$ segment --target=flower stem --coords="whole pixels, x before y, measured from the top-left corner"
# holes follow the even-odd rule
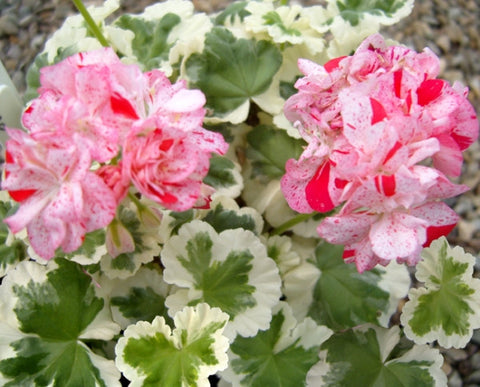
[[[101,44],[102,46],[106,47],[110,46],[107,40],[102,33],[100,29],[93,19],[81,0],[72,0],[74,4],[83,17],[86,23],[89,30],[96,38]]]
[[[300,214],[285,222],[271,232],[271,235],[279,235],[283,233],[292,227],[298,224],[311,218],[317,214],[317,212],[311,212],[313,213],[305,214]]]
[[[128,192],[128,196],[139,210],[140,210],[146,207],[146,206],[142,204],[138,198],[132,192]]]

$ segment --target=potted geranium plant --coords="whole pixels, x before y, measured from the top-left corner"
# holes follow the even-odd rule
[[[442,200],[464,193],[469,188],[451,181],[461,173],[462,153],[478,137],[478,121],[463,86],[438,79],[439,60],[428,48],[420,54],[376,34],[381,25],[391,25],[410,12],[413,1],[368,2],[328,1],[326,6],[305,7],[272,1],[239,1],[213,16],[195,12],[190,1],[170,0],[147,7],[142,14],[109,17],[118,7],[118,1],[109,0],[101,7],[86,8],[76,0],[80,15],[70,17],[48,42],[28,73],[27,101],[17,128],[8,126],[1,202],[2,238],[0,301],[0,379],[4,385],[107,386],[207,386],[211,383],[240,386],[446,385],[442,356],[431,344],[463,348],[480,325],[480,281],[472,277],[474,258],[459,247],[450,247],[445,237],[459,218]],[[398,325],[391,320],[406,296]],[[408,266],[420,285],[412,288]]]

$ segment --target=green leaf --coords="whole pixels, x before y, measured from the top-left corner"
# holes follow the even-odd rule
[[[213,156],[210,160],[210,166],[209,171],[207,175],[204,180],[205,183],[215,188],[220,187],[227,187],[235,184],[236,182],[232,172],[234,168],[234,163],[226,157],[220,156]]]
[[[332,333],[328,328],[319,326],[310,319],[306,319],[300,324],[294,319],[291,311],[287,304],[281,303],[275,312],[268,330],[261,331],[254,337],[246,338],[238,336],[231,345],[229,357],[231,367],[221,375],[234,385],[253,386],[300,386],[305,385],[306,376],[310,368],[319,360],[318,355],[321,345]]]
[[[142,322],[129,326],[124,333],[124,337],[120,338],[116,347],[117,359],[117,365],[127,378],[133,382],[132,386],[169,386],[173,387],[206,385],[208,381],[208,376],[227,367],[228,359],[225,353],[228,347],[228,340],[222,333],[229,316],[216,308],[211,308],[206,304],[200,304],[196,308],[188,307],[176,314],[174,319],[176,327],[172,333],[162,317],[155,318],[152,323]]]
[[[172,211],[168,213],[173,219],[169,224],[169,226],[172,230],[172,234],[174,234],[178,233],[178,229],[184,224],[194,219],[194,211],[195,210],[191,209],[186,211],[180,212],[176,212]]]
[[[253,177],[262,176],[266,176],[270,178],[279,178],[285,174],[285,164],[288,159],[293,158],[297,159],[302,152],[305,144],[303,140],[291,138],[284,130],[279,130],[274,127],[265,125],[261,125],[256,127],[248,133],[247,138],[248,146],[246,155],[252,161],[252,173]]]
[[[227,6],[220,14],[216,16],[215,21],[215,25],[225,25],[226,20],[232,24],[237,16],[242,22],[245,17],[250,15],[250,12],[245,9],[248,4],[248,1],[236,1]]]
[[[4,385],[6,387],[24,385],[46,386],[51,384],[68,387],[85,386],[101,386],[108,387],[99,370],[92,361],[92,352],[83,345],[75,341],[65,342],[50,342],[34,337],[27,337],[10,344],[16,352],[17,357],[4,360],[0,362],[0,372],[13,379]],[[117,381],[116,385],[120,385]]]
[[[88,265],[98,263],[103,255],[107,252],[105,244],[105,229],[99,229],[92,232],[86,234],[83,242],[79,249],[71,253],[66,254],[60,249],[58,249],[56,257],[60,258],[64,257],[83,265]]]
[[[75,340],[93,320],[103,307],[104,303],[103,299],[96,297],[92,285],[91,278],[85,274],[79,265],[60,259],[56,261],[60,268],[47,274],[48,281],[44,283],[29,282],[26,287],[15,285],[13,289],[15,295],[19,300],[14,310],[20,325],[20,330],[25,333],[34,333],[46,339],[59,340]],[[56,316],[46,324],[47,316]]]
[[[188,241],[186,247],[188,258],[181,256],[176,257],[183,266],[192,273],[195,279],[194,287],[203,291],[203,298],[189,302],[194,304],[203,301],[211,305],[219,307],[233,318],[246,309],[255,306],[256,302],[252,294],[256,288],[248,284],[248,274],[252,267],[251,263],[253,256],[248,250],[229,253],[223,262],[217,262],[212,263],[212,242],[208,233],[197,233],[194,237]]]
[[[392,355],[398,352],[396,348],[400,341],[400,330],[398,325],[388,329],[367,325],[356,329],[336,333],[322,345],[320,355],[323,362],[311,370],[309,377],[309,385],[320,385],[328,387],[341,386],[349,387],[390,386],[394,387],[411,386],[427,387],[446,385],[446,376],[441,369],[443,358],[436,349],[431,349],[426,346],[415,346],[397,358]]]
[[[135,274],[135,275],[124,280],[114,280],[111,293],[111,307],[114,320],[124,329],[129,325],[141,321],[146,321],[151,322],[156,316],[160,316],[164,317],[169,325],[173,326],[173,322],[168,315],[165,305],[165,300],[169,290],[169,285],[164,282],[162,274],[154,267],[150,268],[146,266],[142,266]]]
[[[452,347],[460,348],[465,346],[472,336],[474,329],[480,328],[480,280],[473,277],[473,269],[476,259],[459,247],[451,248],[446,239],[442,237],[432,243],[430,247],[422,251],[423,260],[417,265],[417,280],[424,282],[426,286],[416,289],[411,289],[409,293],[409,300],[404,307],[401,320],[405,327],[406,336],[418,343],[428,343],[438,340],[439,344],[445,347]]]
[[[240,171],[240,167],[226,157],[214,155],[210,160],[210,166],[208,174],[204,179],[204,183],[214,188],[216,196],[226,196],[234,198],[239,196],[243,187],[243,180]]]
[[[298,91],[294,86],[298,78],[295,79],[295,80],[291,82],[281,81],[280,84],[280,94],[282,98],[286,100],[290,97],[298,92]]]
[[[132,236],[135,244],[135,250],[130,253],[123,253],[114,258],[107,254],[103,256],[100,262],[102,271],[111,278],[125,278],[133,275],[139,269],[141,264],[150,262],[159,254],[160,250],[158,239],[157,228],[146,228],[140,223],[137,209],[133,210],[127,207],[121,207],[119,219]]]
[[[277,26],[282,32],[283,33],[289,35],[297,36],[301,36],[301,32],[300,31],[293,28],[289,28],[285,26],[279,14],[275,11],[270,11],[263,15],[263,18],[265,22],[264,25]]]
[[[215,27],[206,36],[203,54],[194,54],[186,61],[186,69],[192,87],[199,88],[203,91],[207,99],[206,106],[214,111],[214,115],[220,116],[237,108],[250,99],[266,91],[282,62],[281,52],[272,44],[266,41],[260,41],[241,39],[236,39],[229,30],[219,27]]]
[[[3,385],[12,386],[24,385],[33,386],[59,385],[64,386],[102,386],[119,385],[120,376],[112,362],[93,353],[82,341],[87,338],[109,340],[119,331],[119,327],[110,319],[104,299],[98,296],[91,279],[78,264],[64,259],[57,259],[46,267],[33,262],[22,262],[15,271],[6,276],[0,292],[3,310],[9,310],[11,314],[0,316],[1,336],[0,353],[9,354],[10,358],[3,356],[0,362],[0,371],[8,382]]]
[[[267,255],[265,245],[251,232],[240,228],[226,230],[218,234],[208,223],[195,220],[182,226],[177,236],[171,237],[164,246],[161,257],[164,268],[164,279],[168,283],[177,285],[180,289],[167,297],[166,304],[171,315],[185,306],[205,302],[214,307],[218,307],[230,315],[231,320],[228,325],[226,335],[231,337],[238,333],[247,336],[254,335],[258,330],[267,328],[271,317],[271,309],[280,299],[280,279],[276,265]]]
[[[387,18],[396,19],[398,13],[402,12],[405,9],[410,9],[413,2],[408,0],[337,0],[336,4],[340,12],[340,16],[354,26],[358,25],[360,20],[364,17],[364,14],[368,14],[382,18]]]
[[[26,251],[26,247],[23,241],[19,239],[15,239],[9,230],[8,226],[2,220],[14,214],[19,207],[11,200],[5,201],[0,201],[0,277],[2,277],[18,263],[27,257]]]
[[[352,265],[345,264],[342,257],[343,246],[324,243],[317,247],[313,264],[319,269],[321,273],[314,290],[314,299],[307,314],[318,322],[336,330],[351,327],[370,322],[377,323],[382,311],[389,309],[389,293],[379,286],[382,277],[380,271],[374,270],[360,274]]]
[[[225,230],[232,229],[241,228],[252,231],[253,233],[258,234],[262,231],[263,224],[261,216],[257,211],[249,207],[245,207],[239,208],[237,204],[232,199],[231,201],[226,198],[222,198],[213,202],[210,209],[207,213],[203,220],[208,223],[219,233]]]
[[[161,62],[168,59],[169,51],[172,45],[167,42],[169,34],[173,28],[181,22],[180,16],[172,13],[168,13],[156,22],[148,21],[140,17],[136,17],[129,15],[123,15],[116,20],[114,24],[123,29],[133,30],[135,37],[132,42],[132,47],[134,55],[143,66],[145,71],[160,67]]]

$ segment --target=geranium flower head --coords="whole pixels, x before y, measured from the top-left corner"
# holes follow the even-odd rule
[[[449,182],[447,176],[459,176],[462,160],[462,152],[478,138],[478,121],[465,89],[456,84],[452,86],[437,77],[439,70],[439,59],[429,50],[419,53],[404,47],[388,46],[380,35],[376,34],[366,39],[352,56],[334,58],[322,66],[306,60],[299,60],[299,67],[305,76],[296,82],[298,93],[289,98],[285,105],[285,116],[292,121],[308,144],[298,160],[289,160],[281,184],[284,195],[291,208],[300,212],[327,212],[344,203],[339,214],[322,222],[318,229],[319,234],[330,242],[345,244],[348,261],[355,261],[360,271],[395,260],[415,265],[418,261],[420,249],[432,235],[449,233],[458,218],[437,201],[463,193],[466,188]],[[427,209],[436,208],[439,212],[435,214]],[[344,240],[342,234],[351,236]]]
[[[10,138],[7,142],[7,147],[11,160],[6,166],[6,177],[2,184],[2,189],[15,192],[26,191],[30,193],[22,198],[21,205],[15,214],[5,219],[12,232],[17,233],[26,227],[31,244],[36,253],[46,259],[53,258],[56,248],[61,247],[64,252],[72,252],[79,248],[83,242],[83,238],[86,233],[108,225],[115,215],[116,202],[113,193],[97,175],[90,171],[91,160],[88,151],[79,147],[69,138],[64,137],[48,138],[48,141],[37,141],[28,134],[20,130],[7,129]]]
[[[158,128],[147,133],[131,134],[127,139],[123,154],[124,174],[129,177],[141,194],[169,209],[177,211],[182,211],[192,208],[201,194],[202,190],[202,181],[208,172],[209,166],[209,161],[212,152],[223,154],[227,150],[227,145],[220,134],[212,133],[199,129],[188,134],[169,128]]]

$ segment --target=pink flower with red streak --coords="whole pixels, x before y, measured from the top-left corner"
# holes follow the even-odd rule
[[[70,138],[58,136],[47,141],[37,141],[24,131],[13,129],[6,129],[10,139],[6,142],[10,161],[5,165],[6,177],[2,184],[2,189],[24,194],[15,197],[21,201],[20,207],[15,214],[5,219],[12,232],[16,233],[26,227],[31,245],[37,254],[46,259],[53,258],[56,248],[61,247],[64,252],[73,252],[81,246],[86,233],[108,225],[115,216],[116,203],[113,193],[97,175],[90,171],[91,159],[88,151],[76,146]]]
[[[206,98],[200,90],[187,90],[185,80],[172,84],[166,76],[157,69],[143,74],[137,65],[124,65],[111,48],[73,55],[57,64],[41,69],[39,95],[25,111],[22,120],[29,133],[9,129],[10,139],[7,144],[6,178],[2,185],[20,205],[18,212],[6,220],[12,231],[17,232],[26,226],[33,249],[46,260],[52,257],[59,246],[66,252],[75,251],[82,243],[85,233],[108,226],[114,217],[117,207],[124,198],[132,184],[144,195],[167,208],[182,211],[197,205],[207,205],[211,191],[202,181],[209,169],[209,161],[212,153],[224,154],[228,147],[222,136],[202,128]]]
[[[124,172],[131,180],[141,194],[171,210],[182,211],[192,208],[203,192],[203,179],[209,171],[209,161],[212,152],[222,154],[226,152],[227,146],[220,134],[213,133],[200,128],[189,133],[184,133],[173,128],[166,127],[138,133],[132,132],[127,139],[123,154]]]
[[[142,100],[148,88],[144,75],[136,65],[124,65],[110,47],[95,51],[76,54],[55,65],[45,67],[40,70],[40,82],[39,97],[33,101],[22,117],[23,124],[35,136],[50,136],[65,135],[71,137],[78,144],[88,149],[93,159],[100,162],[107,162],[118,154],[122,140],[138,116],[132,109],[130,101]]]
[[[373,35],[362,43],[354,55],[334,59],[322,66],[306,60],[299,60],[299,68],[306,76],[296,82],[298,93],[289,98],[285,105],[285,115],[296,126],[308,145],[298,160],[290,159],[286,165],[286,172],[281,181],[282,190],[291,208],[302,213],[329,211],[344,203],[343,208],[339,214],[322,222],[318,229],[319,234],[330,242],[346,244],[347,261],[356,261],[359,271],[372,268],[377,263],[385,264],[394,259],[411,264],[417,263],[421,246],[429,243],[428,235],[448,233],[455,225],[457,218],[448,207],[437,201],[466,191],[466,187],[450,184],[445,176],[459,176],[463,159],[462,152],[478,138],[478,122],[473,108],[466,98],[467,90],[457,84],[451,86],[445,81],[436,79],[439,69],[439,60],[429,49],[419,54],[405,47],[387,46],[380,35]],[[420,167],[418,163],[429,164],[433,167]],[[344,240],[339,234],[352,236]]]

